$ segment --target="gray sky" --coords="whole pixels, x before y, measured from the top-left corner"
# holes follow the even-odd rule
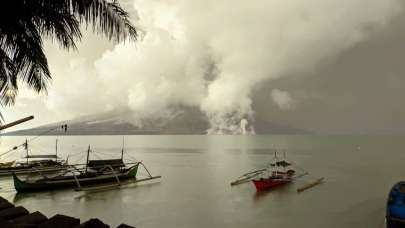
[[[214,132],[224,128],[233,129],[243,117],[259,119],[304,129],[318,133],[388,133],[405,134],[405,109],[401,99],[405,94],[404,74],[405,70],[405,14],[402,10],[404,4],[396,0],[355,0],[348,2],[337,0],[280,1],[282,0],[238,2],[227,0],[175,0],[148,1],[144,0],[126,0],[124,6],[132,13],[136,25],[144,31],[143,38],[136,44],[113,44],[88,31],[77,52],[69,52],[59,49],[57,45],[47,42],[46,51],[54,79],[47,96],[22,89],[15,106],[2,109],[7,121],[33,114],[37,118],[22,127],[34,126],[96,113],[100,113],[125,107],[133,110],[135,116],[128,121],[139,123],[148,118],[168,118],[180,107],[194,107],[202,110],[210,121]]]
[[[334,59],[318,68],[313,72],[305,73],[298,77],[285,77],[267,84],[255,94],[255,101],[254,108],[260,118],[269,118],[277,122],[281,122],[306,129],[312,129],[317,132],[326,133],[336,133],[401,134],[405,134],[405,107],[402,99],[405,95],[405,66],[404,62],[405,56],[405,15],[401,15],[381,31],[374,33],[365,41],[358,44],[354,47],[345,51]],[[278,109],[272,102],[266,101],[264,93],[274,88],[279,88],[289,91],[292,97],[297,99],[296,107],[293,111],[289,110],[285,111]]]

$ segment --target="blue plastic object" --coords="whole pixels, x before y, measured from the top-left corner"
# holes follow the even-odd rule
[[[405,227],[405,181],[401,181],[394,185],[391,190],[388,197],[386,217],[387,219],[387,228],[390,228]]]

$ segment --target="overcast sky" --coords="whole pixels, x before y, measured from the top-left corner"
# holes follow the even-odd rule
[[[318,133],[405,134],[405,107],[402,100],[405,96],[405,13],[402,9],[405,5],[398,0],[309,0],[305,1],[261,0],[246,1],[214,0],[126,0],[121,3],[130,12],[134,22],[142,32],[142,38],[136,44],[130,43],[112,44],[102,37],[87,32],[76,53],[64,51],[50,41],[46,41],[46,51],[53,78],[48,95],[39,95],[22,87],[15,106],[4,108],[2,112],[7,122],[33,114],[36,119],[20,127],[29,127],[127,107],[134,112],[134,118],[129,121],[141,121],[147,118],[164,118],[170,116],[180,107],[194,107],[200,109],[209,120],[214,131],[223,128],[232,129],[239,124],[241,118],[258,119],[303,129]]]

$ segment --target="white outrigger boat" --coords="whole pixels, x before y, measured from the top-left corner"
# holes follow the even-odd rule
[[[57,172],[65,170],[69,167],[68,162],[60,159],[58,156],[58,139],[56,142],[55,154],[37,154],[39,155],[29,153],[29,146],[28,142],[33,140],[26,139],[25,142],[17,146],[15,146],[11,149],[1,154],[0,153],[0,157],[7,154],[15,151],[19,148],[23,147],[25,151],[24,161],[12,161],[8,162],[0,163],[0,176],[10,176],[14,173],[15,174],[33,174],[48,173]],[[63,125],[62,129],[66,131],[68,125]],[[60,127],[56,128],[51,130],[59,129]]]

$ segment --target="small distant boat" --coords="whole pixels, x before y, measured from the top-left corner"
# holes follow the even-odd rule
[[[84,168],[79,168],[75,166],[65,172],[59,175],[51,177],[43,176],[43,178],[32,180],[22,180],[15,174],[13,174],[14,186],[17,192],[26,192],[45,191],[66,188],[75,188],[78,190],[82,190],[86,188],[96,187],[101,185],[110,184],[109,186],[121,186],[121,181],[130,180],[137,181],[137,182],[159,178],[160,176],[153,177],[144,166],[149,175],[149,177],[142,179],[137,179],[138,166],[143,165],[142,162],[128,163],[124,164],[123,157],[120,159],[96,160],[89,160],[90,146],[89,146],[86,163]]]
[[[395,184],[392,188],[389,194],[388,199],[387,205],[386,216],[387,228],[396,228],[405,227],[405,181],[403,181]]]
[[[6,152],[1,155],[3,155],[13,151],[22,146],[25,148],[26,157],[24,157],[25,161],[21,161],[17,162],[15,161],[0,163],[0,176],[8,176],[14,174],[12,173],[19,174],[35,174],[55,172],[66,170],[69,166],[67,161],[62,160],[58,157],[57,152],[57,140],[56,143],[56,149],[55,154],[29,154],[28,151],[29,144],[27,139],[24,143],[19,146],[14,147],[13,149]]]

